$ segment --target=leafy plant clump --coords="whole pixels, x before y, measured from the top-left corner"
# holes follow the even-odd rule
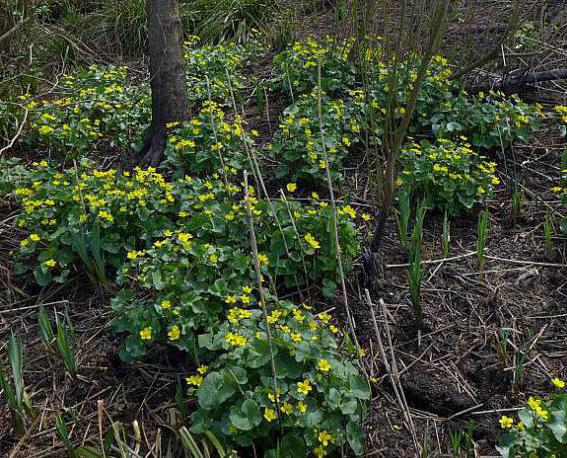
[[[164,231],[163,238],[157,239],[149,249],[128,252],[129,263],[121,269],[118,282],[127,288],[114,300],[114,308],[119,318],[115,330],[128,333],[123,352],[125,358],[139,357],[156,344],[171,345],[192,352],[196,333],[216,328],[227,305],[246,309],[256,303],[251,284],[253,277],[253,264],[249,248],[247,215],[244,201],[214,198],[200,193],[201,198],[192,202],[190,196],[186,195],[177,229]],[[275,201],[271,203],[254,199],[253,210],[259,253],[258,260],[267,284],[282,289],[315,285],[331,296],[340,279],[331,227],[332,215],[330,207],[320,208],[321,202],[313,206],[292,202]],[[352,259],[358,248],[356,232],[351,220],[354,210],[346,205],[339,215],[338,226],[343,268],[348,272],[352,266]],[[133,293],[143,291],[143,301]]]
[[[555,378],[551,380],[557,391],[546,400],[535,397],[530,397],[525,408],[518,413],[518,422],[513,418],[503,416],[499,421],[502,428],[508,431],[500,440],[500,444],[497,448],[503,458],[512,458],[518,456],[537,456],[562,457],[567,451],[567,392],[565,392],[565,381]]]
[[[491,91],[487,94],[481,92],[470,98],[457,97],[447,106],[448,110],[436,113],[431,117],[433,124],[433,131],[439,137],[448,137],[462,135],[466,135],[474,146],[487,149],[492,148],[505,148],[519,141],[526,142],[541,125],[541,121],[545,116],[540,105],[532,105],[523,101],[516,95],[506,96],[500,92]]]
[[[323,91],[329,94],[337,92],[345,92],[345,89],[352,88],[355,81],[355,68],[348,56],[354,39],[352,37],[344,42],[329,36],[319,41],[311,37],[304,40],[296,42],[289,48],[276,55],[273,60],[276,72],[285,91],[295,96],[309,93],[316,87],[320,86]]]
[[[487,161],[485,156],[480,155],[471,149],[471,145],[465,142],[455,142],[445,139],[440,139],[434,144],[424,141],[420,144],[414,144],[403,150],[400,156],[402,171],[398,179],[398,185],[406,187],[412,192],[427,200],[429,206],[445,211],[452,215],[456,215],[465,210],[470,209],[477,203],[483,202],[492,196],[494,186],[498,185],[500,181],[495,174],[496,163]]]
[[[253,136],[259,135],[255,130],[249,133],[245,130],[245,121],[237,114],[232,120],[228,119],[225,113],[216,102],[206,101],[200,111],[189,121],[182,124],[172,123],[168,125],[170,129],[165,153],[166,157],[165,168],[173,168],[178,175],[197,174],[205,172],[212,173],[220,171],[235,170],[241,171],[246,168],[254,170],[251,161],[254,148]]]
[[[24,133],[23,141],[31,146],[43,148],[49,153],[62,157],[82,157],[98,149],[103,145],[107,147],[130,148],[141,132],[149,125],[150,115],[149,93],[144,86],[136,86],[128,83],[126,67],[103,66],[93,65],[86,69],[79,69],[75,75],[64,75],[57,88],[56,97],[38,101],[28,94],[20,97],[29,113],[29,129]]]
[[[281,123],[270,147],[275,157],[282,162],[275,173],[279,177],[289,176],[292,181],[299,180],[318,181],[325,180],[327,164],[333,179],[339,178],[342,162],[349,152],[349,147],[358,140],[358,134],[361,129],[357,119],[344,100],[331,98],[315,90],[310,94],[301,96],[298,100],[284,111]]]
[[[20,242],[20,253],[27,265],[34,266],[34,276],[41,286],[53,281],[62,283],[77,264],[81,265],[94,283],[107,284],[109,268],[118,269],[124,262],[128,251],[148,244],[166,228],[172,224],[171,219],[178,205],[177,190],[153,169],[142,170],[138,168],[132,172],[120,172],[115,169],[99,172],[86,160],[75,168],[59,171],[43,160],[30,171],[26,181],[21,181],[13,193],[23,210],[17,221],[18,226],[27,230],[30,235]],[[19,272],[25,271],[25,264],[20,264]]]
[[[331,317],[327,312],[314,316],[307,305],[299,307],[286,302],[272,302],[266,311],[266,320],[258,307],[244,310],[233,307],[228,310],[227,319],[217,330],[199,336],[199,346],[217,355],[208,366],[201,366],[196,374],[187,377],[190,393],[197,397],[197,410],[193,413],[191,430],[197,433],[211,431],[224,442],[233,446],[248,447],[253,444],[260,445],[268,457],[278,456],[277,448],[303,457],[311,453],[321,458],[348,445],[356,455],[363,452],[363,432],[360,425],[366,413],[365,402],[371,397],[368,383],[359,374],[355,365],[339,353],[336,337],[339,331],[330,321]]]
[[[410,100],[413,87],[417,80],[422,61],[417,57],[411,56],[400,62],[388,62],[379,51],[368,56],[368,82],[367,87],[369,106],[373,111],[375,123],[381,127],[384,123],[384,116],[388,107],[392,105],[394,99],[396,104],[393,108],[393,119],[399,122],[405,114],[405,110]],[[436,55],[432,59],[426,70],[425,77],[418,91],[413,115],[409,128],[410,133],[431,131],[432,120],[437,112],[451,114],[456,96],[459,92],[459,86],[457,82],[450,79],[452,72],[446,58]]]
[[[246,85],[246,79],[241,70],[250,62],[253,57],[257,57],[262,51],[262,47],[257,41],[251,40],[242,45],[231,42],[220,44],[215,46],[199,44],[199,37],[192,37],[184,43],[184,56],[186,63],[186,73],[187,95],[190,103],[194,103],[206,101],[213,101],[223,105],[232,105],[233,100],[237,98]]]

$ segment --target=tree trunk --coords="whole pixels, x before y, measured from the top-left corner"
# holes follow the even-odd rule
[[[188,111],[185,81],[185,64],[182,45],[183,35],[180,17],[178,0],[148,0],[148,22],[150,69],[150,80],[152,96],[152,119],[151,126],[141,151],[142,162],[148,162],[153,165],[157,165],[162,159],[166,143],[166,124],[186,119]]]

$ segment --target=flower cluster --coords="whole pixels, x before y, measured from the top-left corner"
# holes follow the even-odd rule
[[[311,37],[295,43],[289,48],[276,55],[273,59],[275,70],[279,77],[284,90],[295,95],[311,92],[314,87],[319,86],[319,67],[321,67],[320,84],[323,91],[330,93],[341,91],[354,85],[355,77],[355,68],[348,56],[353,42],[352,37],[345,41],[329,36],[319,41]]]
[[[209,100],[225,105],[230,105],[234,94],[242,90],[245,84],[245,77],[240,71],[246,64],[248,58],[259,52],[260,46],[255,41],[250,41],[245,46],[233,43],[225,43],[214,46],[208,45],[198,46],[199,38],[192,37],[184,44],[184,56],[186,63],[186,79],[188,90],[188,100],[193,103]]]
[[[487,161],[485,156],[481,156],[472,150],[470,145],[464,138],[457,143],[446,139],[440,139],[432,144],[425,141],[420,144],[414,144],[403,150],[400,156],[402,171],[397,181],[397,185],[406,187],[409,191],[427,199],[428,205],[442,210],[446,210],[454,216],[464,209],[470,209],[476,203],[483,202],[492,195],[494,186],[499,185],[499,180],[495,173],[496,163]]]
[[[249,163],[248,157],[254,148],[254,142],[252,137],[258,134],[255,130],[249,133],[245,130],[246,122],[238,115],[234,115],[230,120],[216,102],[206,101],[200,111],[190,120],[181,124],[175,122],[168,125],[169,130],[165,167],[170,167],[176,170],[178,175],[191,174],[206,172],[211,173],[219,171],[232,172],[246,168]]]
[[[50,166],[44,161],[37,163],[12,192],[23,209],[17,221],[17,225],[28,230],[32,234],[20,242],[20,252],[24,259],[38,264],[33,271],[37,280],[42,286],[53,281],[64,281],[74,264],[81,264],[93,282],[105,284],[109,267],[115,270],[125,261],[127,252],[149,243],[165,227],[172,225],[171,219],[179,204],[172,185],[153,169],[120,172],[115,169],[100,172],[85,160],[75,168],[60,171]]]
[[[62,156],[80,157],[94,151],[102,144],[111,147],[129,148],[131,144],[148,124],[151,118],[150,113],[149,92],[145,86],[135,86],[128,83],[126,67],[102,66],[94,65],[86,69],[80,69],[73,75],[65,75],[59,83],[55,97],[38,101],[29,95],[20,96],[30,114],[29,130],[25,134],[23,140],[29,144],[46,148],[50,153]]]
[[[228,319],[217,330],[201,335],[198,340],[201,349],[214,352],[217,356],[208,364],[206,374],[201,370],[187,378],[190,394],[197,396],[198,408],[192,415],[192,432],[199,433],[210,430],[228,446],[249,446],[253,443],[267,449],[273,445],[273,437],[283,431],[282,446],[299,456],[307,456],[310,452],[319,457],[326,456],[348,444],[355,454],[361,454],[363,446],[363,434],[360,424],[366,412],[364,402],[370,398],[369,384],[359,374],[355,365],[339,353],[336,335],[340,332],[331,322],[329,313],[314,314],[310,306],[297,306],[287,302],[269,301],[266,320],[258,306],[247,309],[247,315],[234,318],[234,308],[228,309]],[[275,378],[272,369],[272,360],[276,371]]]
[[[558,105],[554,107],[554,111],[556,112],[559,117],[560,121],[564,124],[567,124],[567,106],[563,105]]]
[[[501,428],[508,432],[501,439],[497,448],[503,458],[509,458],[520,456],[560,456],[565,449],[565,445],[567,441],[567,401],[566,382],[556,377],[551,380],[551,384],[555,387],[556,391],[549,399],[545,400],[535,397],[530,397],[527,402],[527,407],[518,413],[519,420],[517,424],[514,418],[503,416],[499,421]]]
[[[491,91],[487,94],[481,92],[470,98],[456,96],[445,110],[434,114],[432,118],[434,133],[439,137],[466,135],[474,146],[484,148],[502,148],[519,141],[527,141],[539,127],[542,119],[545,117],[540,104],[532,105],[522,101],[517,95],[507,96],[500,92]]]
[[[368,89],[369,109],[372,109],[376,123],[380,125],[384,123],[384,117],[387,107],[391,105],[391,100],[395,100],[396,106],[393,115],[394,119],[399,121],[405,114],[422,62],[418,56],[411,56],[400,62],[393,64],[383,58],[385,57],[379,53],[370,59],[370,71]],[[458,83],[449,79],[452,73],[447,60],[443,56],[435,55],[427,67],[424,79],[419,89],[416,100],[415,107],[409,127],[409,133],[415,133],[425,129],[430,129],[432,121],[438,112],[451,112],[454,97],[458,92]]]
[[[278,177],[289,176],[294,181],[299,179],[312,180],[325,180],[327,164],[333,178],[339,177],[343,159],[347,156],[350,146],[357,141],[360,128],[357,119],[351,116],[345,101],[340,99],[334,100],[322,93],[321,98],[321,120],[319,114],[319,92],[315,89],[312,93],[302,96],[284,111],[279,129],[275,134],[271,147],[276,158],[281,160],[281,164],[277,171]]]
[[[230,307],[227,320],[232,323],[251,316],[247,309],[257,303],[253,290],[253,263],[250,252],[247,230],[247,212],[245,202],[237,196],[241,187],[230,185],[228,189],[221,181],[204,180],[204,193],[200,192],[203,181],[192,179],[194,192],[185,191],[175,230],[166,229],[146,250],[131,250],[127,255],[129,262],[120,271],[118,282],[127,288],[114,300],[113,306],[119,318],[116,322],[116,330],[129,333],[122,355],[129,358],[141,356],[155,342],[173,344],[190,352],[195,334],[206,329],[215,329],[226,307]],[[332,295],[339,280],[339,271],[332,233],[327,230],[332,220],[331,210],[324,201],[314,200],[307,204],[291,201],[274,201],[270,203],[251,197],[253,215],[259,252],[258,261],[267,285],[276,285],[283,291],[292,288],[313,285]],[[338,226],[343,267],[347,272],[352,266],[352,260],[358,249],[353,221],[357,213],[351,206],[346,205],[339,209]],[[244,343],[237,335],[231,335],[231,342],[236,344]],[[140,300],[134,295],[134,291],[145,291],[144,299]]]

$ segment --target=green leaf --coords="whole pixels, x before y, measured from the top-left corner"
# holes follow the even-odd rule
[[[50,283],[51,279],[51,275],[47,270],[47,272],[40,266],[39,266],[34,269],[34,275],[35,279],[39,286],[46,286]]]
[[[323,413],[322,411],[318,409],[312,412],[311,412],[304,416],[305,426],[308,428],[313,428],[320,424],[322,422],[323,418]]]
[[[280,452],[280,458],[297,458],[307,456],[306,445],[302,438],[295,434],[289,433],[283,439],[281,443]]]
[[[562,410],[559,410],[552,412],[552,420],[548,422],[548,426],[559,443],[564,443],[564,439],[567,432],[566,411]]]
[[[259,406],[254,400],[247,399],[238,407],[234,406],[230,411],[229,418],[232,424],[237,428],[241,430],[248,431],[259,425],[261,423],[262,419]]]
[[[350,393],[351,395],[359,399],[366,400],[370,399],[370,388],[368,383],[365,379],[360,376],[356,375],[352,375],[349,377]]]
[[[516,455],[513,453],[513,448],[520,443],[515,432],[504,435],[500,440],[500,444],[496,448],[500,454],[502,458],[512,458]]]
[[[270,362],[270,350],[269,345],[267,341],[257,341],[253,346],[249,347],[247,358],[247,364],[252,368],[258,368],[264,366]]]
[[[220,405],[235,393],[235,389],[234,384],[230,383],[218,372],[211,372],[204,379],[198,390],[198,404],[204,409],[209,410]]]
[[[165,286],[165,284],[162,279],[162,276],[160,271],[153,271],[152,274],[152,281],[154,286],[158,291],[163,289]]]
[[[324,279],[323,282],[323,286],[322,291],[325,296],[330,298],[334,296],[335,291],[337,287],[337,284],[333,281],[329,279]]]
[[[363,453],[364,433],[361,427],[355,422],[349,421],[346,427],[346,432],[347,440],[351,448],[356,455],[360,455]]]

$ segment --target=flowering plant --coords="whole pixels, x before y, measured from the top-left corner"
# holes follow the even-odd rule
[[[25,260],[33,259],[32,265],[39,261],[34,270],[35,278],[41,286],[53,281],[60,282],[64,281],[76,263],[81,264],[93,282],[107,284],[107,269],[117,269],[125,260],[128,251],[150,243],[160,231],[172,224],[170,218],[175,213],[176,203],[172,185],[153,169],[142,170],[138,168],[133,172],[119,172],[115,169],[104,171],[95,170],[90,162],[84,161],[75,168],[59,171],[44,161],[36,164],[24,181],[20,181],[13,193],[23,210],[17,221],[17,225],[28,230],[30,235],[21,241],[20,252]],[[19,271],[25,270],[21,264]]]
[[[536,397],[529,397],[527,407],[518,413],[519,420],[516,424],[516,419],[504,416],[500,419],[500,425],[503,429],[509,431],[500,439],[500,443],[497,448],[503,458],[512,458],[518,456],[541,456],[558,457],[563,456],[567,451],[567,394],[565,390],[566,382],[555,377],[551,382],[558,390],[546,401]]]
[[[224,105],[231,105],[232,97],[245,87],[245,77],[240,71],[251,57],[258,54],[261,48],[256,41],[250,40],[245,46],[231,42],[217,45],[206,45],[198,46],[199,37],[192,37],[184,43],[184,56],[186,63],[186,79],[188,90],[188,98],[190,102],[214,101]]]
[[[491,91],[487,94],[481,92],[470,98],[456,97],[448,106],[447,110],[439,111],[432,116],[433,130],[438,137],[453,135],[466,135],[474,146],[485,148],[500,147],[505,147],[515,142],[528,140],[539,127],[544,116],[540,104],[532,105],[524,102],[516,95],[506,97],[503,93]]]
[[[278,177],[290,176],[292,180],[304,179],[311,180],[324,180],[326,175],[326,164],[328,163],[332,178],[339,178],[342,160],[348,155],[348,148],[357,141],[360,128],[356,119],[351,116],[344,100],[333,100],[322,93],[321,98],[321,121],[319,117],[319,93],[316,89],[311,93],[300,97],[297,102],[286,109],[283,114],[281,123],[270,146],[276,157],[282,161],[276,173]]]
[[[157,239],[149,249],[128,252],[129,263],[120,270],[117,282],[127,288],[112,302],[118,317],[115,330],[128,333],[122,354],[127,358],[139,357],[156,343],[171,344],[188,351],[193,349],[195,334],[205,329],[215,329],[227,305],[242,308],[251,307],[256,301],[250,285],[253,271],[249,245],[247,216],[245,203],[236,199],[237,188],[229,193],[233,200],[222,198],[220,194],[204,199],[191,200],[189,193],[184,197],[176,230],[164,230],[162,238]],[[274,201],[270,204],[252,197],[253,215],[259,252],[258,260],[267,284],[277,285],[284,291],[288,288],[315,285],[331,296],[340,278],[333,233],[329,228],[332,220],[331,209],[315,200],[309,205],[293,202]],[[358,248],[353,221],[355,210],[347,205],[341,208],[338,216],[339,236],[344,272],[352,267],[352,259]],[[210,194],[223,187],[220,182],[214,182]],[[142,300],[133,293],[144,292]],[[176,328],[173,339],[169,333]]]
[[[147,127],[151,118],[150,113],[149,93],[144,86],[131,85],[127,80],[126,67],[102,66],[93,65],[86,69],[79,69],[75,75],[65,75],[58,86],[55,98],[45,99],[38,102],[29,95],[20,96],[30,113],[29,129],[22,139],[29,144],[44,147],[50,152],[58,155],[80,157],[93,151],[102,143],[110,147],[129,148],[134,140],[138,139],[140,132]]]
[[[197,373],[188,377],[189,392],[197,397],[197,409],[191,416],[193,432],[211,431],[226,444],[243,447],[259,445],[265,450],[273,449],[267,456],[275,456],[276,437],[280,438],[279,446],[299,456],[306,456],[311,452],[318,457],[322,457],[348,444],[356,455],[363,452],[363,433],[360,424],[366,413],[364,402],[370,398],[369,384],[359,374],[355,365],[339,353],[336,337],[339,331],[330,321],[331,317],[327,312],[315,316],[306,305],[299,307],[286,302],[270,302],[267,312],[267,324],[259,308],[243,309],[229,308],[226,321],[218,329],[199,336],[199,346],[217,355],[208,366],[199,367]],[[269,324],[271,340],[268,335]]]
[[[428,205],[442,210],[446,210],[454,216],[464,209],[470,209],[476,203],[483,202],[493,194],[493,187],[499,184],[499,180],[495,174],[496,164],[471,150],[471,145],[463,141],[457,143],[446,139],[440,139],[434,144],[425,141],[420,144],[414,144],[402,151],[400,158],[402,170],[397,182],[398,186],[404,186],[412,192],[427,199]]]
[[[370,108],[374,111],[374,115],[377,124],[384,124],[383,116],[386,112],[386,107],[390,106],[393,99],[396,104],[393,115],[394,119],[399,121],[404,115],[422,62],[418,56],[411,56],[400,62],[394,64],[384,60],[382,54],[378,53],[370,57],[368,96]],[[425,77],[418,91],[414,110],[409,128],[409,133],[415,133],[421,130],[431,128],[432,114],[446,110],[450,112],[453,101],[458,91],[458,83],[450,79],[452,72],[445,57],[435,55],[427,67]]]
[[[252,136],[257,135],[256,130],[249,133],[245,131],[245,122],[238,114],[230,121],[225,114],[216,102],[206,101],[199,112],[190,120],[182,124],[175,122],[168,125],[170,130],[166,152],[166,160],[163,167],[170,167],[176,170],[177,175],[192,174],[204,172],[213,172],[225,170],[241,170],[249,166],[248,155],[254,147]]]
[[[355,79],[355,69],[353,63],[348,57],[353,40],[352,38],[345,41],[339,41],[335,38],[329,36],[319,41],[311,37],[295,43],[289,48],[276,55],[273,59],[275,70],[281,80],[284,90],[295,95],[311,92],[319,83],[319,66],[321,66],[321,87],[324,92],[333,93],[353,86]]]

